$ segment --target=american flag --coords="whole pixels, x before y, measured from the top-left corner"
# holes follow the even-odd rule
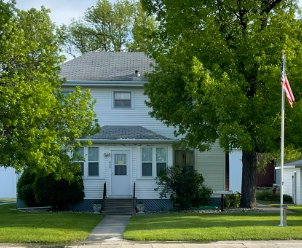
[[[285,71],[285,57],[284,55],[282,59],[281,76],[281,83],[284,91],[286,95],[291,107],[293,108],[294,95],[293,94],[288,80]]]

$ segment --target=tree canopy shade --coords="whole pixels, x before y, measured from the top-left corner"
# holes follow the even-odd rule
[[[100,128],[95,119],[93,108],[94,103],[88,91],[82,92],[80,88],[76,89],[65,98],[61,91],[62,81],[59,77],[59,67],[63,60],[60,55],[59,40],[55,33],[55,25],[51,22],[46,9],[42,7],[40,11],[33,9],[25,11],[16,10],[14,1],[6,3],[0,0],[0,115],[0,156],[1,166],[15,168],[18,172],[25,166],[36,172],[55,173],[59,179],[62,176],[66,178],[72,177],[73,166],[72,159],[67,154],[80,145],[75,139],[94,133]]]
[[[149,82],[146,86],[146,92],[150,99],[146,104],[152,108],[151,115],[169,125],[177,128],[176,135],[184,135],[182,141],[183,145],[197,148],[202,151],[207,150],[218,140],[227,153],[231,147],[243,148],[243,171],[241,207],[255,207],[255,193],[257,161],[257,154],[274,152],[280,149],[280,129],[281,89],[280,82],[281,60],[281,50],[285,49],[287,56],[287,75],[296,99],[293,110],[287,103],[285,135],[286,146],[301,148],[302,114],[301,110],[302,74],[302,22],[297,16],[297,1],[287,0],[241,0],[237,1],[207,0],[196,1],[184,0],[179,1],[159,0],[140,0],[150,15],[155,15],[159,26],[152,35],[153,46],[147,51],[156,61],[155,71],[149,75]]]
[[[148,30],[154,30],[154,20],[152,17],[148,17],[144,11],[143,11],[140,3],[126,0],[122,0],[118,1],[113,4],[107,0],[97,0],[96,5],[87,9],[84,15],[84,17],[78,20],[73,20],[69,26],[62,25],[60,29],[61,38],[64,40],[64,48],[65,52],[75,57],[87,52],[97,50],[108,52],[135,51],[143,51],[148,41],[142,33],[148,26]]]

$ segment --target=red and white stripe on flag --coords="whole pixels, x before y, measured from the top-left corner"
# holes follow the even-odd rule
[[[281,77],[281,83],[284,91],[286,95],[291,107],[293,108],[294,95],[293,94],[288,80],[285,71],[285,59],[284,56],[282,60]]]
[[[291,107],[293,108],[293,101],[295,100],[288,80],[286,74],[283,78],[282,82],[283,88],[284,91],[286,95]]]

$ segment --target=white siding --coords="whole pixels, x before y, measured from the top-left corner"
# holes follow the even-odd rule
[[[85,195],[85,199],[102,199],[103,197],[103,192],[104,184],[105,180],[97,179],[84,179]]]
[[[301,186],[301,172],[300,168],[293,168],[287,169],[285,166],[284,171],[284,180],[283,193],[286,194],[287,194],[293,197],[292,177],[294,174],[295,171],[297,176],[296,181],[297,185],[296,186],[297,201],[296,202],[297,205],[302,205],[302,200],[301,195],[302,197]]]
[[[201,173],[205,180],[204,183],[213,190],[225,190],[225,152],[224,154],[222,147],[221,149],[219,145],[217,141],[210,151],[201,153],[197,152],[196,158],[195,169],[200,173]]]
[[[97,102],[94,108],[95,111],[99,120],[99,124],[102,126],[107,125],[129,125],[133,126],[137,125],[142,126],[153,131],[157,133],[165,136],[169,138],[175,138],[173,133],[174,129],[173,127],[168,127],[163,124],[155,119],[150,117],[148,113],[151,110],[146,107],[145,102],[148,98],[144,94],[144,88],[134,88],[130,90],[134,93],[132,95],[134,98],[134,103],[133,108],[129,109],[125,108],[112,108],[112,91],[122,91],[126,88],[91,88],[91,94],[97,101]],[[128,87],[126,90],[129,90]]]
[[[232,190],[233,192],[237,192],[237,191],[241,193],[242,177],[242,150],[240,149],[234,149],[229,155],[229,190]]]

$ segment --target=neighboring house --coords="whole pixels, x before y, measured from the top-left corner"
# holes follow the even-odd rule
[[[283,189],[283,193],[292,196],[294,204],[301,205],[302,205],[302,160],[292,162],[284,164],[283,174],[284,182]],[[275,167],[276,173],[276,184],[280,185],[280,171],[281,167],[279,166],[280,167]]]
[[[154,62],[143,53],[137,52],[132,53],[96,52],[91,52],[65,63],[61,67],[61,78],[66,78],[66,82],[63,86],[63,92],[71,92],[77,85],[90,90],[92,97],[96,99],[95,112],[102,128],[101,132],[84,139],[92,140],[93,146],[81,148],[79,152],[86,160],[80,161],[85,189],[85,201],[76,207],[83,209],[88,209],[96,199],[102,199],[104,186],[106,181],[106,194],[108,198],[122,198],[133,197],[134,193],[137,200],[145,203],[147,209],[171,208],[172,204],[169,199],[159,199],[159,191],[154,191],[157,185],[155,179],[161,169],[178,164],[190,166],[203,175],[206,184],[214,190],[225,190],[225,154],[217,142],[210,151],[201,153],[196,150],[183,151],[173,149],[172,144],[177,141],[173,134],[174,129],[149,116],[150,109],[144,104],[148,97],[144,93],[144,84],[148,82],[144,74],[152,71],[151,63]],[[219,204],[219,195],[216,202]]]
[[[232,150],[229,154],[229,190],[234,191],[232,192],[237,192],[241,193],[242,177],[242,150],[240,149],[232,149]]]
[[[16,198],[16,186],[17,176],[14,169],[10,167],[6,168],[0,166],[0,198]]]
[[[229,154],[229,190],[232,190],[233,192],[237,192],[241,193],[242,177],[242,150],[240,149],[234,148]],[[271,162],[266,165],[265,171],[257,172],[256,179],[256,186],[259,187],[272,187],[275,182],[275,168],[274,163]]]

